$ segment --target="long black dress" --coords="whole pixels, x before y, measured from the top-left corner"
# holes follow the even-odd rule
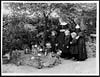
[[[66,37],[65,35],[65,41],[64,46],[64,50],[62,54],[65,58],[71,58],[71,54],[69,50],[70,41],[71,39],[71,35],[67,35]]]
[[[70,47],[69,50],[71,54],[71,56],[75,58],[76,59],[77,59],[78,53],[78,42],[76,41],[79,41],[75,38],[71,38],[71,41],[69,41],[73,43],[70,43]]]
[[[79,32],[79,36],[80,36],[78,40],[78,59],[79,61],[83,61],[83,60],[87,59],[87,53],[86,49],[85,40],[84,33],[83,32]]]
[[[65,36],[64,32],[60,32],[57,38],[58,48],[60,50],[63,52],[64,50],[64,42]],[[63,57],[62,53],[61,56],[62,57]]]

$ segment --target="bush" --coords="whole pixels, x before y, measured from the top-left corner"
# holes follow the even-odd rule
[[[88,57],[96,57],[96,44],[91,42],[86,42],[86,46]]]
[[[4,52],[2,52],[4,56],[5,53],[12,52],[12,50],[19,49],[23,49],[23,46],[24,44],[28,46],[29,47],[31,47],[31,42],[33,42],[34,44],[35,40],[35,37],[36,33],[31,31],[25,30],[23,25],[25,24],[20,24],[21,21],[22,23],[25,19],[20,18],[23,20],[19,20],[21,19],[16,17],[15,18],[13,17],[9,18],[8,16],[7,20],[6,18],[3,24],[3,47],[2,51]]]

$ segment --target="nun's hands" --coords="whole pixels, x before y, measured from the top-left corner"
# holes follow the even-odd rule
[[[80,37],[78,36],[75,38],[78,39]]]

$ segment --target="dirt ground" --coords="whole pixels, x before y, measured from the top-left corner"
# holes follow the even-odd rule
[[[2,65],[2,73],[4,74],[11,73],[12,74],[17,73],[17,75],[20,74],[26,74],[41,75],[39,74],[46,75],[56,75],[54,74],[59,75],[66,75],[81,74],[96,74],[96,58],[90,58],[85,61],[79,62],[70,60],[66,60],[62,59],[62,64],[60,64],[56,66],[52,67],[54,68],[50,68],[38,69],[33,67],[27,66],[17,66],[13,64],[6,64]]]

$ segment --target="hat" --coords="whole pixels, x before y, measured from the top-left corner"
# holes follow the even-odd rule
[[[78,29],[81,27],[77,24],[75,28]]]
[[[61,22],[60,25],[67,25],[67,23],[65,22]]]
[[[66,25],[68,24],[61,19],[59,19],[60,23],[60,25]]]

